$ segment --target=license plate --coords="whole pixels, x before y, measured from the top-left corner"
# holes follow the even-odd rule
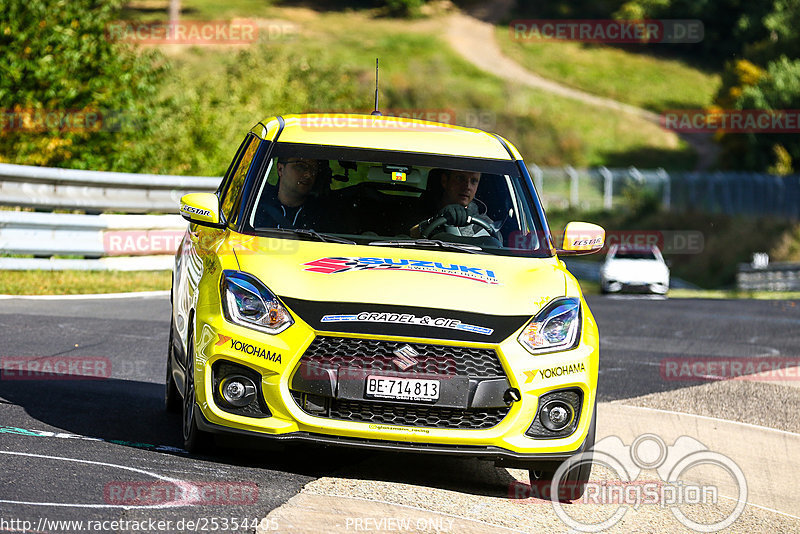
[[[376,398],[413,401],[432,402],[438,400],[440,392],[440,385],[438,380],[413,379],[408,378],[368,375],[366,382],[366,390],[365,397],[370,398]]]

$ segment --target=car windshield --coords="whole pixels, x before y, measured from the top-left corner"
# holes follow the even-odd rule
[[[425,154],[277,143],[260,182],[253,190],[253,199],[249,206],[244,231],[266,236],[348,243],[417,248],[440,248],[456,252],[543,257],[551,255],[536,202],[516,162],[475,158],[458,158]],[[447,206],[454,213],[453,204],[466,214],[460,221],[447,213]]]
[[[650,260],[656,260],[656,256],[652,250],[639,250],[635,249],[633,250],[618,250],[614,257],[617,259]]]

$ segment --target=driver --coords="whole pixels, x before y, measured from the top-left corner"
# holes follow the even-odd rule
[[[412,229],[412,237],[418,237],[435,219],[444,218],[448,227],[446,231],[452,234],[468,237],[493,237],[487,230],[480,225],[468,222],[468,218],[479,219],[491,225],[493,221],[488,216],[479,213],[478,205],[474,200],[482,173],[449,169],[451,170],[438,170],[441,176],[442,193],[436,208],[438,210],[434,216],[422,222]],[[429,179],[436,179],[436,168],[429,173]]]

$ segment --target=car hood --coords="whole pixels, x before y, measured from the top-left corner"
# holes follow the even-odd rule
[[[380,246],[363,246],[258,237],[251,240],[246,247],[234,245],[239,268],[257,277],[274,293],[283,299],[333,303],[359,303],[468,311],[492,315],[533,315],[549,301],[566,293],[567,273],[557,258],[525,258]]]

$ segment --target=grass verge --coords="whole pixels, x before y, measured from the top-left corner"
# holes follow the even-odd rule
[[[700,290],[678,289],[671,289],[669,292],[669,298],[684,298],[707,299],[747,299],[770,300],[795,300],[800,299],[800,292],[780,292],[758,291],[717,290]]]
[[[377,16],[371,11],[326,11],[272,6],[268,9],[272,20],[290,21],[298,31],[282,39],[270,39],[267,31],[260,35],[261,42],[248,46],[171,46],[164,50],[172,69],[163,89],[164,105],[158,118],[159,130],[144,142],[171,150],[159,150],[151,172],[181,174],[222,175],[246,130],[258,121],[274,114],[332,111],[370,112],[373,104],[375,57],[381,58],[381,105],[383,113],[437,119],[443,111],[454,117],[456,123],[501,133],[517,146],[529,162],[543,165],[664,167],[670,169],[685,169],[693,167],[694,152],[676,136],[642,119],[599,108],[507,82],[477,69],[450,49],[442,37],[441,25],[446,23],[443,17],[411,21]]]
[[[800,292],[780,292],[758,291],[715,290],[670,289],[667,297],[673,299],[745,299],[768,300],[796,300],[800,299]],[[598,282],[578,279],[583,295],[601,295],[600,286]]]
[[[115,293],[143,291],[169,290],[171,281],[171,271],[6,271],[0,270],[0,294],[25,295],[61,295]]]
[[[670,109],[696,109],[709,105],[721,81],[720,74],[702,71],[675,59],[666,59],[605,45],[571,42],[545,42],[514,40],[508,26],[498,26],[495,34],[500,47],[505,54],[533,72],[569,86],[636,106],[658,112]],[[640,48],[647,45],[627,45]]]

